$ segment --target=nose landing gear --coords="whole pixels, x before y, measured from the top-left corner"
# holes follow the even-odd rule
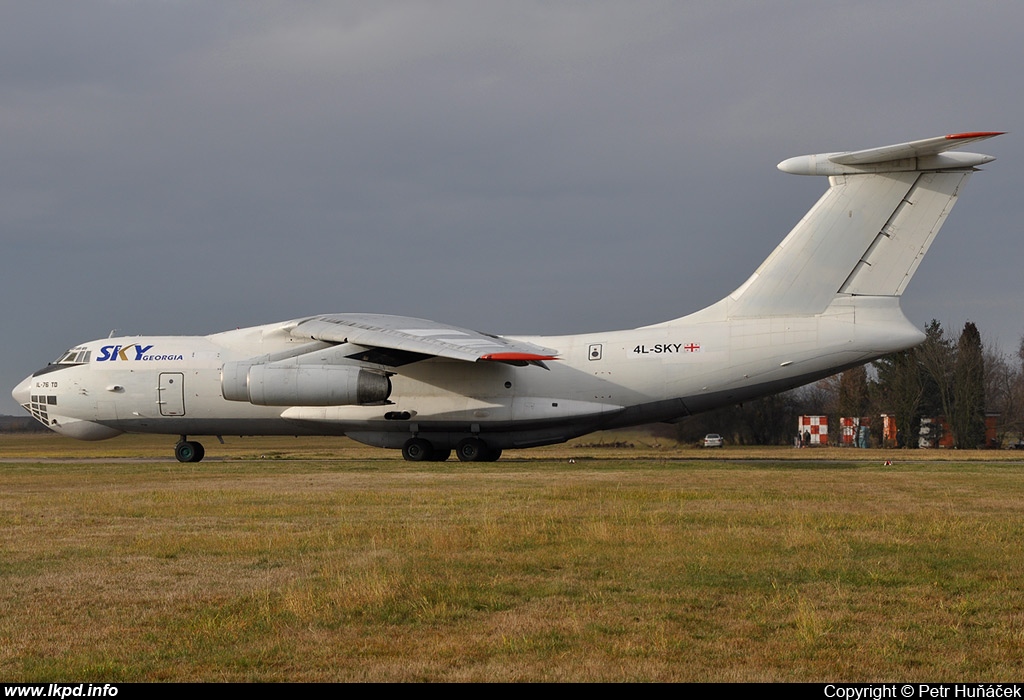
[[[175,456],[178,461],[183,463],[198,462],[202,460],[205,455],[205,449],[201,443],[194,441],[188,441],[183,434],[174,449]]]

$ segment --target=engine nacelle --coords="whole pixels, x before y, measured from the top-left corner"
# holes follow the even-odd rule
[[[392,390],[390,379],[386,375],[349,365],[318,365],[225,363],[222,372],[222,393],[225,399],[267,406],[322,406],[378,404],[386,401]]]

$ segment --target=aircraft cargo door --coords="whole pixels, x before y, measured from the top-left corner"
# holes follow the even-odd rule
[[[160,414],[164,416],[180,416],[185,414],[184,399],[184,388],[183,373],[168,372],[159,374],[158,399],[157,399],[160,409]]]

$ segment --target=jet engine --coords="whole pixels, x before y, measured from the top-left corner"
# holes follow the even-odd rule
[[[380,404],[386,401],[393,389],[387,375],[350,365],[300,365],[289,363],[251,364],[240,362],[231,362],[224,365],[221,378],[223,398],[233,401],[243,401],[266,406],[319,406]]]

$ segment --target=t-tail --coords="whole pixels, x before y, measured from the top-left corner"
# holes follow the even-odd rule
[[[865,150],[800,156],[783,161],[777,168],[792,174],[829,176],[829,189],[745,283],[724,300],[727,318],[822,315],[835,301],[860,297],[886,297],[894,300],[895,306],[957,199],[961,187],[977,167],[995,159],[988,155],[951,151],[1005,132],[973,132],[954,134]]]
[[[727,297],[693,314],[645,328],[658,332],[702,339],[702,354],[709,358],[712,346],[726,348],[719,373],[692,367],[683,379],[697,383],[680,388],[688,411],[696,412],[793,388],[921,343],[926,335],[907,319],[900,306],[901,296],[956,201],[963,183],[979,166],[995,159],[986,155],[950,151],[1004,132],[976,132],[955,134],[860,151],[818,154],[787,159],[777,166],[786,173],[828,176],[829,189],[748,279]]]

